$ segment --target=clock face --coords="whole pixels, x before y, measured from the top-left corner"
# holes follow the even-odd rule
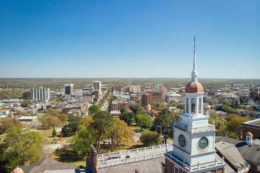
[[[178,138],[179,144],[181,147],[185,147],[186,143],[186,141],[185,136],[181,134],[181,136],[180,134]]]
[[[198,145],[200,149],[206,149],[208,146],[209,142],[207,138],[205,137],[201,137],[203,138],[200,138]]]

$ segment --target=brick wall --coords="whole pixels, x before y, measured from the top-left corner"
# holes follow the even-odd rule
[[[174,164],[166,158],[165,161],[166,173],[173,173],[174,168]]]
[[[259,166],[255,165],[251,165],[251,168],[249,172],[252,173],[260,173],[260,164]],[[259,168],[258,169],[258,167],[259,167]]]
[[[87,157],[86,162],[86,166],[90,169],[92,173],[98,173],[97,162],[97,152],[93,145],[91,145],[89,155]]]
[[[219,169],[215,171],[212,171],[212,173],[224,173],[224,169],[222,168],[223,169]]]
[[[250,131],[253,135],[253,139],[260,139],[260,128],[249,126],[243,125],[242,128],[242,140],[245,140],[246,136],[246,133]]]

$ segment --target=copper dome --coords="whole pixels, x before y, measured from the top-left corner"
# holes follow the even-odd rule
[[[192,82],[194,81],[190,82],[186,85],[185,89],[185,93],[204,93],[204,90],[202,84],[198,82]]]

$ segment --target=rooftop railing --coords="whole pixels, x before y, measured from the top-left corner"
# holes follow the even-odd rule
[[[114,152],[102,154],[100,154],[96,157],[98,157],[98,167],[100,168],[105,167],[112,166],[129,163],[140,161],[142,161],[150,159],[162,157],[166,152],[171,151],[173,150],[173,146],[170,144],[162,144],[164,145],[159,145],[150,147],[146,147],[124,151]]]

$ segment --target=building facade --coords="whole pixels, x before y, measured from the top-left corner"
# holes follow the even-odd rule
[[[93,80],[92,85],[94,89],[94,91],[97,91],[99,95],[102,95],[102,88],[101,90],[102,86],[102,82],[100,81],[94,81]]]
[[[194,41],[193,69],[191,76],[192,80],[186,85],[185,92],[185,111],[180,117],[180,121],[173,125],[174,131],[174,150],[165,154],[166,173],[175,173],[208,172],[224,172],[224,168],[225,164],[224,160],[217,155],[215,149],[215,126],[208,123],[208,115],[204,115],[203,110],[203,100],[204,92],[203,87],[198,81],[198,75],[196,67],[195,42],[195,38]]]
[[[161,102],[162,100],[162,93],[158,92],[146,92],[146,93],[142,95],[142,105],[145,106],[146,106],[153,103]]]
[[[35,101],[41,101],[48,102],[50,98],[50,90],[49,88],[45,88],[41,87],[39,88],[32,88],[31,91],[32,100]]]
[[[245,140],[246,139],[246,135],[248,132],[252,133],[252,134],[255,140],[256,139],[260,139],[260,118],[257,119],[245,122],[242,125],[242,136],[241,134],[242,140]]]
[[[70,83],[72,84],[65,84],[64,87],[64,94],[67,95],[73,95],[74,85],[75,84]]]
[[[119,111],[123,108],[127,110],[129,109],[129,105],[128,101],[120,100],[113,100],[112,103],[112,111]]]

